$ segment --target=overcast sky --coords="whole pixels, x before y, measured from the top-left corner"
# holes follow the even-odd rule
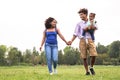
[[[78,12],[80,8],[86,8],[89,10],[89,14],[91,12],[95,12],[96,14],[96,20],[99,28],[100,29],[96,31],[95,36],[96,40],[95,41],[96,45],[99,42],[104,45],[107,45],[116,40],[120,40],[120,29],[119,31],[120,23],[120,1],[118,0],[0,0],[0,45],[3,44],[8,46],[6,47],[13,46],[14,46],[23,51],[26,49],[31,49],[35,46],[39,51],[40,44],[42,37],[43,30],[45,29],[44,26],[44,22],[46,18],[50,17],[54,17],[58,22],[57,27],[59,27],[62,33],[68,41],[72,38],[74,30],[76,25],[80,20],[80,18],[78,14],[76,13]],[[59,37],[58,40],[59,49],[63,49],[66,45]],[[72,46],[74,47],[78,47],[79,41],[78,37],[73,43]]]

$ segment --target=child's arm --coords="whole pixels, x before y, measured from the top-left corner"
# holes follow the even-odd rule
[[[91,22],[91,26],[90,24],[91,29],[97,30],[97,24],[96,26],[97,21],[94,22],[93,20],[89,21]]]
[[[45,30],[43,33],[43,37],[41,42],[40,51],[42,50],[42,47],[45,41],[46,35],[45,34]]]
[[[85,31],[87,31],[91,29],[91,21],[88,21],[86,26],[84,30]]]
[[[57,28],[57,32],[60,38],[68,45],[67,41],[66,40],[60,31],[61,30]]]

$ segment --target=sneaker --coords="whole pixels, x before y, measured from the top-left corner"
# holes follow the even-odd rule
[[[90,75],[90,72],[86,72],[85,76],[86,75]]]
[[[54,74],[57,74],[57,70],[55,68],[54,70]]]
[[[95,72],[93,68],[91,66],[90,71],[92,75],[95,75]]]
[[[52,71],[50,74],[51,75],[53,75]]]

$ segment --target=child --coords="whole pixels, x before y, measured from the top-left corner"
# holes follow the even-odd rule
[[[50,75],[54,74],[53,73],[52,68],[52,64],[53,62],[54,71],[55,75],[57,72],[56,67],[57,69],[58,55],[58,47],[57,42],[58,44],[57,39],[57,33],[61,39],[67,44],[68,44],[64,37],[63,36],[60,31],[61,30],[56,27],[57,22],[54,18],[50,17],[45,21],[45,28],[46,28],[43,33],[43,36],[41,44],[40,49],[41,50],[44,43],[45,43],[45,50],[47,62],[48,67]]]
[[[89,21],[87,22],[87,26],[84,30],[82,36],[85,36],[85,33],[88,32],[89,32],[93,41],[95,40],[94,33],[97,28],[95,27],[91,27],[91,25],[96,25],[96,23],[98,22],[94,21],[95,17],[96,14],[94,13],[90,13],[89,17]]]

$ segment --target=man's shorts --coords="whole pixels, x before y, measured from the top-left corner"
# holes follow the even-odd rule
[[[98,55],[96,49],[96,47],[92,39],[87,39],[87,43],[86,40],[82,38],[81,40],[80,38],[80,42],[79,46],[81,54],[81,58],[84,58],[82,59],[87,58],[88,52],[90,56],[97,56]]]

